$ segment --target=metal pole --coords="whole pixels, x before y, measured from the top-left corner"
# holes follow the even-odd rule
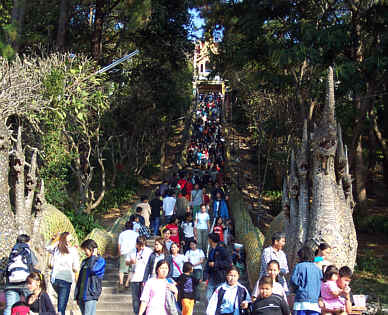
[[[111,69],[125,61],[131,58],[139,53],[139,51],[137,48],[136,50],[129,54],[115,61],[109,65],[101,69],[94,73],[94,75],[98,74],[103,73]]]

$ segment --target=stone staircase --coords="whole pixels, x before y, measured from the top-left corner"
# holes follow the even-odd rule
[[[106,264],[106,270],[102,284],[102,294],[97,304],[96,315],[110,314],[121,315],[133,315],[132,298],[130,293],[130,289],[127,289],[123,292],[118,293],[118,276],[119,264],[118,259],[107,259]],[[201,302],[197,302],[194,309],[194,315],[201,315],[205,314],[206,307],[207,303],[205,303],[205,289],[204,285],[200,285],[201,295]]]
[[[108,314],[123,315],[133,314],[132,303],[132,298],[130,294],[130,290],[128,288],[123,292],[118,292],[118,284],[119,280],[118,276],[119,264],[118,259],[107,259],[106,264],[106,269],[103,281],[102,282],[102,294],[97,304],[96,315]]]

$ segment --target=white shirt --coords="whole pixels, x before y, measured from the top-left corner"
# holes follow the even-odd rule
[[[172,277],[176,278],[180,276],[183,272],[183,266],[184,262],[187,262],[187,257],[181,254],[176,255],[178,256],[172,256],[172,258],[175,263],[171,264],[173,265],[173,268]],[[178,264],[180,270],[181,271],[179,271],[175,264]]]
[[[136,248],[133,250],[128,254],[127,255],[126,260],[129,261],[133,259],[136,263],[132,265],[133,267],[133,274],[131,280],[131,282],[142,282],[143,280],[145,270],[148,260],[150,256],[153,251],[150,247],[145,247],[141,250],[139,251],[138,252]]]
[[[181,226],[183,230],[185,238],[190,238],[194,237],[194,224],[191,220],[190,222],[182,222]]]
[[[188,260],[186,260],[190,262],[195,266],[192,268],[197,269],[202,269],[202,265],[197,263],[200,263],[201,259],[204,259],[205,257],[204,253],[203,253],[202,249],[191,250],[191,249],[187,251],[185,255],[186,256]],[[197,264],[199,265],[194,265]]]
[[[167,216],[169,216],[173,215],[174,209],[175,208],[176,200],[174,197],[167,197],[163,199],[163,208],[164,214]]]
[[[134,221],[133,224],[133,231],[137,232],[138,234],[141,226],[141,224],[139,222]]]
[[[126,230],[122,232],[121,232],[119,236],[118,243],[120,247],[120,255],[125,255],[129,254],[132,250],[136,248],[136,242],[137,238],[140,234],[132,230]]]
[[[79,256],[77,249],[73,247],[69,247],[69,254],[62,254],[60,253],[56,242],[56,244],[46,247],[47,250],[53,255],[51,260],[53,269],[51,277],[54,279],[63,280],[71,283],[75,280],[74,274],[74,270],[79,271],[80,267]]]
[[[208,229],[208,222],[210,219],[209,215],[207,212],[201,213],[203,212],[198,212],[196,218],[196,228],[199,229],[204,230]]]
[[[218,287],[217,287],[210,299],[206,311],[206,315],[211,315],[215,314],[217,309],[219,296],[218,296],[221,289],[224,291],[224,294],[220,308],[220,313],[232,313],[236,315],[240,314],[239,309],[238,300],[237,296],[238,288],[239,287],[243,288],[246,292],[246,297],[245,301],[250,302],[251,300],[249,293],[245,287],[238,283],[234,286],[230,286],[226,283],[225,283]]]

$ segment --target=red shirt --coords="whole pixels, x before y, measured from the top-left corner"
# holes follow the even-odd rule
[[[186,189],[187,195],[191,196],[191,192],[193,189],[193,184],[191,182],[187,182],[186,187]]]
[[[180,179],[178,182],[179,186],[180,186],[180,190],[182,190],[187,183],[188,182],[184,179]]]
[[[210,199],[208,195],[209,194],[204,194],[203,196],[204,202],[207,206],[210,202]]]
[[[179,245],[180,244],[179,235],[179,229],[177,225],[175,224],[169,224],[165,227],[170,230],[171,233],[170,240]]]
[[[224,236],[223,227],[219,225],[216,225],[215,227],[214,225],[213,232],[219,235],[220,237],[220,241],[223,242],[224,242]]]

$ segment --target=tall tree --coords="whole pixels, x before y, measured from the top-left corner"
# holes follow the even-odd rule
[[[68,6],[68,0],[60,0],[59,12],[58,27],[57,35],[56,40],[56,45],[58,49],[63,49],[65,45],[66,34],[66,30],[68,22],[67,20],[68,14],[67,16]]]

